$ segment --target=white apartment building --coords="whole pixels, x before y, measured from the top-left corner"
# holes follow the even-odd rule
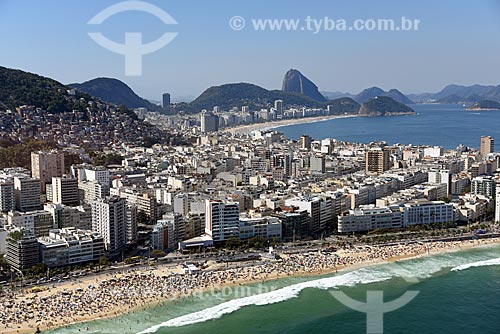
[[[447,197],[450,193],[451,187],[451,174],[449,170],[439,170],[437,171],[429,171],[428,174],[428,181],[429,183],[440,184],[446,184],[446,187],[447,191],[446,193]]]
[[[98,233],[103,237],[106,250],[110,253],[111,256],[118,255],[127,244],[126,227],[127,219],[125,199],[116,196],[110,197],[112,198],[94,201],[91,205],[92,209],[92,230]]]
[[[338,233],[346,233],[368,231],[376,229],[383,229],[398,228],[402,227],[402,216],[399,208],[389,207],[376,207],[372,205],[366,205],[354,210],[349,210],[348,213],[342,214],[338,216]]]
[[[62,204],[72,206],[79,206],[79,201],[78,182],[76,178],[66,177],[53,177],[52,180],[51,191],[52,189],[52,199],[53,203],[58,204]]]
[[[110,188],[110,196],[118,196],[125,199],[129,204],[134,204],[138,211],[142,212],[147,215],[150,219],[152,221],[157,218],[157,204],[156,199],[152,190],[150,189],[138,189],[126,187],[122,187],[118,188]]]
[[[70,170],[73,177],[77,178],[79,183],[87,181],[93,181],[97,182],[102,185],[106,185],[109,186],[110,182],[110,171],[102,166],[94,166],[83,164],[84,165],[71,166]]]
[[[25,230],[28,234],[37,237],[45,236],[48,235],[50,230],[54,228],[54,222],[51,213],[44,210],[37,210],[35,211],[24,212],[12,211],[8,212],[7,217],[7,224],[14,227]]]
[[[38,242],[40,246],[40,261],[49,267],[56,267],[79,264],[87,262],[96,261],[105,254],[105,250],[104,241],[101,235],[95,232],[84,230],[79,230],[72,228],[67,228],[63,229],[54,229],[50,231],[48,236],[38,238]]]
[[[239,222],[239,238],[243,240],[248,239],[255,237],[266,239],[282,239],[282,227],[281,222],[278,218],[272,217],[266,216],[268,217],[250,218],[244,217],[240,217]]]
[[[500,186],[497,185],[496,192],[495,210],[495,222],[500,222]]]
[[[453,204],[449,204],[441,201],[415,200],[402,205],[386,207],[377,207],[372,205],[362,206],[359,209],[351,210],[338,216],[338,231],[341,233],[346,233],[368,231],[375,229],[383,229],[407,227],[412,225],[453,222],[455,221],[455,210]]]
[[[239,216],[240,212],[238,203],[225,203],[221,201],[210,200],[206,200],[205,205],[205,233],[210,236],[211,236],[214,242],[224,241],[234,237],[239,238]]]
[[[304,210],[308,212],[310,216],[311,229],[313,233],[318,232],[324,229],[333,219],[333,207],[332,200],[327,197],[323,198],[318,196],[314,197],[297,197],[284,200],[286,206],[291,206],[298,207],[300,211]]]
[[[102,199],[110,195],[110,188],[109,184],[102,184],[97,181],[93,180],[94,181],[83,181],[78,184],[79,189],[83,191],[83,202],[89,204],[96,200]]]
[[[495,196],[496,184],[494,179],[490,176],[477,176],[472,179],[471,184],[471,193],[475,195],[483,195],[489,197],[493,197]]]
[[[406,204],[402,207],[403,217],[403,227],[407,227],[413,225],[435,223],[439,223],[454,222],[455,216],[454,208],[453,204],[446,203],[442,201],[416,200]]]

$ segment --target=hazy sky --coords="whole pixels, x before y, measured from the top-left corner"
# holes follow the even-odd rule
[[[317,84],[321,90],[357,92],[374,84],[384,89],[397,88],[407,93],[437,91],[447,84],[500,84],[500,0],[422,0],[414,1],[388,0],[369,1],[311,0],[304,1],[266,0],[239,1],[233,0],[153,0],[147,1],[165,10],[177,21],[178,25],[166,25],[156,17],[144,12],[124,12],[111,17],[98,27],[86,24],[92,17],[108,6],[120,2],[116,0],[0,0],[0,65],[38,73],[65,83],[80,82],[100,76],[115,77],[124,81],[143,97],[159,100],[161,92],[171,92],[172,96],[197,95],[210,86],[233,82],[251,82],[272,90],[281,88],[282,77],[288,68],[297,68]],[[317,19],[327,17],[339,20],[393,18],[399,21],[401,16],[421,21],[418,31],[321,31],[315,35],[309,31],[253,31],[251,19],[279,18],[304,19],[308,16]],[[154,41],[165,32],[178,32],[178,36],[163,49],[143,57],[143,76],[130,77],[124,76],[124,56],[110,52],[95,43],[86,33],[97,31],[122,44],[125,32],[142,32],[144,42]],[[247,24],[244,30],[234,31],[229,27],[228,20],[236,14],[245,18]]]

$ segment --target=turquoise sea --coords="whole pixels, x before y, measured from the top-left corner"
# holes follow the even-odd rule
[[[340,119],[335,119],[319,122],[290,125],[277,128],[290,139],[299,139],[302,134],[308,134],[317,139],[332,138],[351,142],[368,143],[374,141],[385,141],[390,143],[438,145],[449,149],[456,148],[460,143],[472,147],[479,147],[481,135],[490,135],[500,139],[500,111],[469,111],[459,105],[423,104],[411,105],[418,115],[410,115],[390,117],[356,117]]]
[[[500,333],[500,245],[497,245],[376,265],[355,270],[317,277],[283,279],[267,283],[263,286],[253,285],[248,288],[239,288],[236,295],[230,295],[230,290],[167,302],[162,306],[111,319],[90,322],[50,331],[55,334],[72,333],[156,333],[160,334],[175,333],[231,334],[236,333],[366,333],[366,315],[352,310],[342,304],[329,293],[333,291],[341,291],[351,298],[364,302],[368,291],[382,291],[386,302],[399,298],[407,291],[419,291],[418,295],[403,307],[383,316],[384,333],[459,333]],[[270,291],[248,297],[245,293],[256,293],[257,289]]]

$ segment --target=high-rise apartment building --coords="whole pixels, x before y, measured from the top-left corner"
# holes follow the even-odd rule
[[[70,171],[72,176],[78,179],[78,182],[81,183],[87,181],[94,181],[105,186],[109,187],[110,183],[110,171],[106,168],[102,166],[93,166],[85,164],[75,165],[70,167]]]
[[[126,228],[125,232],[126,236],[126,241],[128,245],[137,241],[137,207],[135,204],[126,202]]]
[[[489,153],[493,153],[494,151],[494,138],[491,136],[481,136],[480,145],[480,153],[483,158],[485,158]]]
[[[152,230],[151,235],[151,247],[156,250],[174,250],[176,247],[174,236],[174,227],[172,222],[164,220],[159,220]]]
[[[283,117],[283,100],[275,100],[274,103],[274,108],[275,108],[277,113],[277,117],[278,119],[282,119]]]
[[[324,156],[316,156],[316,155],[310,157],[310,170],[311,174],[324,174],[326,170],[325,164],[325,160]]]
[[[52,177],[59,177],[63,175],[64,171],[64,153],[54,150],[50,151],[40,151],[31,153],[31,165],[32,177],[39,179],[41,183],[41,190],[43,194],[46,188],[46,184],[52,182]]]
[[[496,183],[494,178],[490,176],[477,176],[472,179],[471,184],[471,193],[475,195],[481,195],[489,197],[495,197],[496,193]]]
[[[39,263],[39,245],[37,239],[33,236],[23,236],[21,231],[17,233],[13,234],[7,239],[6,246],[6,251],[5,258],[8,264],[16,269],[21,270],[28,269]]]
[[[166,93],[162,94],[162,107],[164,111],[164,112],[169,113],[170,111],[170,109],[171,97],[169,93]]]
[[[203,111],[201,114],[201,119],[200,117],[201,125],[201,132],[204,133],[214,132],[218,131],[219,123],[219,117],[211,112]]]
[[[371,149],[365,152],[365,169],[368,174],[370,172],[380,174],[385,171],[390,169],[390,156],[389,151],[381,148],[377,148],[375,149]]]
[[[301,148],[304,149],[311,149],[312,139],[309,135],[303,134],[300,139]]]
[[[428,182],[432,183],[441,184],[446,184],[447,190],[447,196],[450,192],[451,188],[451,179],[452,175],[449,170],[441,170],[437,171],[429,171],[428,174]]]
[[[33,178],[23,174],[19,174],[14,176],[14,185],[16,206],[16,210],[24,212],[37,210],[41,208],[41,182],[39,179]]]
[[[43,210],[37,210],[35,211],[26,212],[10,211],[6,216],[8,225],[13,226],[23,230],[26,234],[38,237],[44,236],[48,235],[50,230],[54,228],[54,221],[53,217],[50,212]]]
[[[495,222],[500,222],[500,185],[497,185],[496,189],[496,193],[495,210]]]
[[[225,241],[231,238],[239,238],[239,214],[240,212],[238,203],[225,203],[221,201],[210,200],[206,200],[205,205],[205,233],[212,237],[214,242]]]
[[[52,184],[51,188],[52,192],[52,202],[56,204],[62,204],[72,206],[79,206],[78,180],[75,178],[65,176],[63,177],[52,177]]]
[[[109,184],[102,184],[96,181],[85,181],[78,184],[78,188],[83,192],[83,202],[88,204],[96,200],[104,198],[110,196],[110,189]]]
[[[2,212],[6,212],[10,211],[15,210],[15,198],[14,183],[12,179],[7,179],[3,180],[0,180],[0,211]]]
[[[99,233],[103,238],[106,249],[111,256],[116,256],[123,250],[127,243],[126,227],[127,221],[127,209],[125,199],[115,196],[108,199],[97,200],[91,204],[92,210],[92,230]]]

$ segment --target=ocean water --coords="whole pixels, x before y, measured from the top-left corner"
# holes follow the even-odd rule
[[[224,293],[197,296],[166,303],[162,306],[111,319],[79,324],[51,331],[49,333],[118,333],[122,334],[135,333],[181,334],[204,333],[208,334],[261,333],[366,333],[366,315],[346,307],[331,295],[331,291],[341,291],[353,299],[364,302],[368,291],[382,291],[386,302],[399,298],[407,291],[418,291],[418,295],[403,307],[384,315],[383,320],[384,333],[460,333],[500,333],[500,245],[496,245],[396,262],[376,265],[355,270],[322,276],[303,278],[291,278],[268,282],[263,285],[270,291],[252,296],[236,296]],[[263,288],[252,285],[252,289]]]
[[[388,117],[356,117],[284,126],[276,129],[292,139],[299,139],[302,134],[308,134],[317,139],[332,138],[351,142],[368,143],[374,141],[385,141],[390,143],[438,145],[449,149],[456,148],[460,143],[472,147],[479,147],[481,135],[489,135],[500,138],[500,111],[468,111],[460,105],[420,104],[410,106],[417,112],[417,115],[411,115]]]

